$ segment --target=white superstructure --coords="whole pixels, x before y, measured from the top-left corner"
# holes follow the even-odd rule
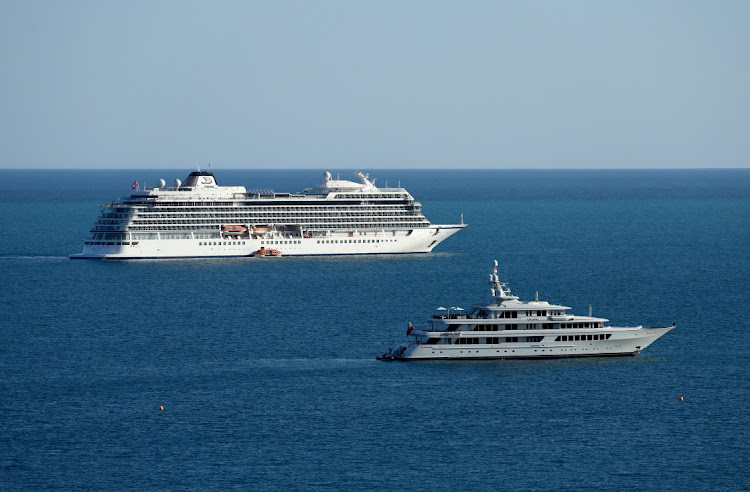
[[[520,359],[601,356],[635,356],[660,337],[675,327],[674,322],[671,326],[646,328],[642,326],[630,327],[605,326],[607,319],[588,316],[578,316],[567,314],[569,307],[551,304],[545,301],[519,301],[517,296],[513,296],[506,283],[499,282],[496,261],[490,280],[492,302],[476,305],[470,313],[464,314],[460,307],[438,308],[439,313],[432,316],[428,329],[413,329],[410,322],[407,332],[408,341],[377,358],[383,360],[455,359]]]
[[[248,190],[241,186],[219,186],[213,173],[197,171],[190,174],[184,183],[176,179],[174,187],[166,187],[162,179],[158,187],[136,192],[105,205],[80,254],[73,254],[70,258],[103,259],[132,259],[251,256],[261,248],[280,250],[284,256],[319,255],[427,253],[444,240],[465,226],[462,219],[460,224],[432,225],[421,212],[421,205],[403,188],[378,188],[366,173],[357,173],[360,183],[334,178],[326,171],[321,183],[300,193],[276,193],[271,190]]]

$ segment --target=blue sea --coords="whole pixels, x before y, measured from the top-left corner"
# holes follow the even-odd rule
[[[79,252],[101,204],[128,193],[133,180],[150,185],[185,177],[190,170],[0,171],[0,488],[7,490],[353,490],[750,490],[750,169],[731,170],[519,170],[467,171],[382,170],[371,173],[380,185],[403,185],[418,199],[432,223],[457,223],[462,213],[468,226],[427,255],[106,262],[69,260],[67,255]],[[408,321],[420,327],[438,306],[469,307],[488,298],[487,278],[495,258],[515,295],[569,305],[574,313],[607,317],[613,324],[678,325],[637,357],[528,361],[382,363],[374,357],[404,340]],[[294,192],[317,183],[324,170],[214,170],[220,184]]]

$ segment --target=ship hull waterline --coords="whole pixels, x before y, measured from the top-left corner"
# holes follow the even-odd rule
[[[262,247],[279,249],[286,256],[337,256],[410,254],[429,253],[443,241],[463,228],[464,224],[458,225],[443,225],[404,231],[369,232],[351,236],[347,234],[333,234],[317,237],[287,237],[273,236],[211,241],[194,239],[141,240],[134,244],[87,246],[82,253],[70,255],[71,259],[126,260],[149,259],[185,259],[250,257]]]
[[[407,361],[452,360],[497,360],[516,359],[520,360],[585,358],[596,357],[629,357],[636,356],[663,335],[675,328],[675,325],[663,327],[631,328],[633,329],[609,327],[603,329],[586,331],[587,334],[602,333],[612,334],[612,338],[607,340],[570,342],[564,343],[550,341],[532,344],[499,344],[488,346],[486,344],[451,346],[409,343],[402,355],[390,354],[382,354],[387,357],[380,360]],[[549,335],[551,330],[557,334],[578,334],[583,332],[562,329],[539,331],[535,333]],[[524,335],[524,332],[514,332],[513,335]],[[508,333],[499,332],[498,337]]]

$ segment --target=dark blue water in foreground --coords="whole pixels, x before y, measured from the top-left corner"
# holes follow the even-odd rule
[[[738,490],[750,488],[750,316],[750,170],[695,171],[377,171],[378,184],[404,184],[423,204],[425,214],[434,222],[457,222],[461,212],[470,225],[429,255],[132,262],[69,261],[66,255],[79,252],[100,204],[129,192],[131,182],[184,179],[186,171],[0,171],[0,488],[11,490],[50,488],[65,490],[241,489],[600,490]],[[594,313],[618,324],[679,325],[638,357],[540,361],[378,363],[373,357],[403,340],[408,320],[420,325],[438,305],[468,307],[487,298],[486,278],[494,258],[517,296],[560,302],[585,315],[593,303]],[[293,192],[317,182],[322,171],[216,171],[220,183]]]

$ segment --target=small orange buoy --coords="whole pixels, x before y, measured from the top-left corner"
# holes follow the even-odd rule
[[[681,395],[679,398],[679,401],[684,401],[684,399]]]
[[[159,406],[159,410],[162,411],[164,410],[164,407],[163,406]]]

